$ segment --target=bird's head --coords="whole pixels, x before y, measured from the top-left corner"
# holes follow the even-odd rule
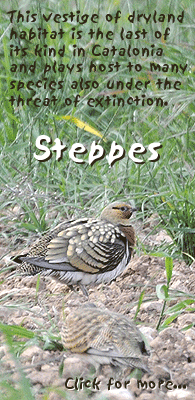
[[[115,202],[110,204],[102,211],[100,218],[115,225],[119,225],[120,224],[128,226],[129,224],[129,219],[132,215],[133,212],[137,210],[131,205],[124,202]]]

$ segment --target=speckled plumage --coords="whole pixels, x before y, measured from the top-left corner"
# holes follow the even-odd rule
[[[120,274],[125,268],[130,260],[133,247],[135,243],[135,233],[133,228],[128,221],[134,210],[130,204],[116,202],[109,205],[103,210],[99,219],[89,218],[84,218],[64,222],[59,225],[51,232],[42,237],[39,241],[32,246],[27,254],[17,256],[13,260],[18,263],[18,269],[22,274],[33,275],[40,273],[54,277],[69,285],[80,285],[81,287],[93,283],[98,284],[102,282],[110,282]]]
[[[147,363],[147,357],[148,353],[145,346],[143,339],[139,330],[133,322],[126,316],[118,313],[105,310],[91,306],[83,306],[72,312],[66,317],[62,330],[62,342],[65,348],[72,351],[70,352],[84,354],[95,363],[101,365],[106,364],[110,364],[117,367],[131,367],[132,369],[137,368],[145,372],[149,371]]]

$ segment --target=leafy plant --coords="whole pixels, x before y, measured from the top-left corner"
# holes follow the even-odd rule
[[[157,297],[164,300],[161,313],[156,329],[161,330],[169,326],[181,313],[186,312],[195,312],[195,307],[190,306],[195,302],[195,296],[190,296],[185,293],[181,292],[177,292],[176,294],[172,294],[169,289],[169,285],[171,280],[173,268],[173,259],[170,257],[165,257],[165,265],[167,280],[167,284],[157,284],[156,289]],[[166,308],[167,303],[171,301],[177,301],[179,297],[185,297],[185,300],[179,301],[173,306]],[[164,319],[163,323],[160,322]]]

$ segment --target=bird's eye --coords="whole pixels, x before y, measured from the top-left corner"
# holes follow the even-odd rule
[[[128,207],[124,206],[123,206],[119,208],[121,209],[119,210],[124,211],[128,211]]]
[[[114,208],[112,209],[120,210],[124,212],[129,210],[129,207],[125,206],[120,206],[122,207],[118,206],[115,206],[111,208]]]

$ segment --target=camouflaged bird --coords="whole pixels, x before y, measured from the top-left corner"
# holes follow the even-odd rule
[[[17,256],[12,259],[20,265],[18,269],[22,274],[33,275],[40,273],[51,276],[72,287],[72,285],[79,285],[85,294],[87,293],[84,285],[106,283],[111,281],[121,274],[129,262],[135,242],[135,233],[133,228],[130,224],[129,219],[135,210],[130,204],[115,202],[106,207],[102,212],[99,219],[85,218],[64,222],[59,225],[51,232],[46,234],[36,243],[32,246],[27,254]]]
[[[89,307],[83,306],[72,312],[66,317],[61,334],[63,346],[67,349],[74,353],[79,353],[90,359],[93,364],[101,366],[105,364],[110,364],[114,367],[119,367],[122,369],[129,367],[132,369],[138,368],[144,372],[149,372],[148,364],[147,364],[149,352],[146,349],[145,343],[139,330],[136,326],[127,316],[114,312],[97,308],[93,304]]]

